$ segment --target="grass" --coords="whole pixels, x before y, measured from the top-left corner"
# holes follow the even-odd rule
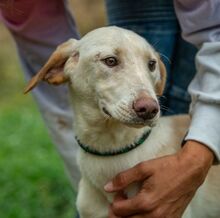
[[[27,103],[26,106],[10,107],[5,107],[1,109],[0,120],[0,143],[1,147],[0,152],[0,185],[1,189],[0,194],[0,218],[37,218],[41,217],[48,218],[72,218],[74,213],[74,199],[75,195],[64,172],[62,163],[50,141],[39,114],[35,107],[32,104],[27,107]]]

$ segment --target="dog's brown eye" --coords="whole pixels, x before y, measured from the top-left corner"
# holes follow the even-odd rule
[[[110,67],[114,67],[114,66],[118,65],[118,60],[114,57],[110,57],[103,59],[103,61],[106,65]]]
[[[148,63],[148,67],[151,72],[155,70],[156,66],[156,60],[150,60]]]

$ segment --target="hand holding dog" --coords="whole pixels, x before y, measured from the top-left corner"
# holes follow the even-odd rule
[[[130,169],[119,174],[109,183],[105,187],[106,192],[118,192],[114,201],[110,208],[109,218],[125,217],[130,218],[151,218],[155,217],[180,218],[198,188],[203,182],[213,161],[214,155],[210,150],[200,143],[193,141],[189,141],[184,145],[183,149],[176,154],[163,157],[156,159],[143,162]],[[142,186],[139,192],[135,197],[128,199],[123,195],[123,190],[130,184],[137,181],[142,182]]]

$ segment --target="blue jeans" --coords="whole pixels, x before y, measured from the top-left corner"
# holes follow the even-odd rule
[[[189,108],[191,98],[187,92],[187,88],[195,73],[194,57],[197,49],[182,39],[179,24],[176,17],[173,4],[173,0],[135,0],[137,1],[129,0],[106,0],[107,11],[108,15],[109,25],[115,25],[129,29],[134,31],[148,40],[148,42],[154,46],[157,51],[161,54],[161,57],[165,64],[167,69],[167,81],[164,95],[160,100],[162,107],[162,111],[164,115],[187,113]]]

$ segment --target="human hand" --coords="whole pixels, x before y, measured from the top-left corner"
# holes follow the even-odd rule
[[[176,218],[180,218],[198,188],[203,182],[213,161],[214,157],[213,153],[205,146],[195,141],[188,141],[178,153],[156,159],[143,162],[130,169],[119,174],[109,183],[105,187],[106,192],[118,192],[114,201],[109,210],[109,218],[116,218],[120,217],[133,218],[153,218],[157,217]],[[142,186],[139,192],[133,198],[127,199],[121,192],[130,184],[137,181],[142,182]]]

